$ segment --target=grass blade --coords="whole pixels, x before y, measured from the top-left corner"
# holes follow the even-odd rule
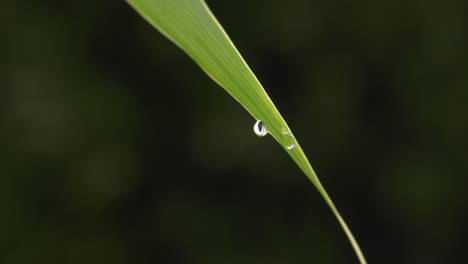
[[[367,263],[353,235],[320,182],[295,137],[267,94],[257,79],[243,59],[221,26],[203,0],[128,0],[126,1],[149,22],[163,34],[183,50],[217,83],[223,88],[247,110],[254,118],[263,122],[268,131],[285,150],[316,187],[338,220],[349,240],[360,262]]]

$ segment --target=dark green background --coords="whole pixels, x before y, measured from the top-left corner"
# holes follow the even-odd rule
[[[358,263],[350,246],[338,224],[312,185],[271,137],[258,139],[252,131],[253,120],[237,103],[218,87],[184,54],[149,25],[123,1],[24,1],[2,1],[0,15],[0,264],[33,263],[108,264],[139,263],[209,264],[226,263]],[[244,0],[232,1],[210,0],[209,4],[291,127],[321,179],[353,231],[370,263],[467,263],[468,205],[466,194],[468,156],[468,1],[346,0]]]

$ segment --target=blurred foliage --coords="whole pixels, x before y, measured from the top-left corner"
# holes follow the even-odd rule
[[[199,70],[193,62],[143,20],[123,1],[25,1],[2,2],[0,17],[0,263],[307,263],[354,263],[355,259],[344,235],[313,187],[271,138],[259,139],[252,132],[253,121],[244,110]],[[276,0],[236,1],[210,0],[209,4],[291,126],[321,178],[357,237],[370,263],[468,263],[464,248],[468,241],[468,205],[465,195],[468,140],[468,2],[461,0],[431,1],[345,1]]]

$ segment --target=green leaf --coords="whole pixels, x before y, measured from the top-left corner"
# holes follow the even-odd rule
[[[256,119],[262,121],[268,131],[285,150],[316,187],[336,217],[342,227],[361,263],[367,263],[355,239],[320,182],[295,137],[258,80],[247,65],[222,27],[211,12],[204,1],[200,0],[127,0],[128,3],[150,23],[163,34],[183,50],[217,83],[223,88],[235,99]]]

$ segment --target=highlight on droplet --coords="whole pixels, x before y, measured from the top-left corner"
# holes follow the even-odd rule
[[[290,129],[286,126],[282,127],[281,130],[282,134],[286,135],[290,133]]]
[[[293,142],[285,148],[288,148],[286,149],[290,150],[294,148],[295,147],[295,143]]]
[[[265,126],[261,120],[257,120],[255,124],[254,125],[254,131],[257,136],[262,137],[268,134],[268,132]]]

